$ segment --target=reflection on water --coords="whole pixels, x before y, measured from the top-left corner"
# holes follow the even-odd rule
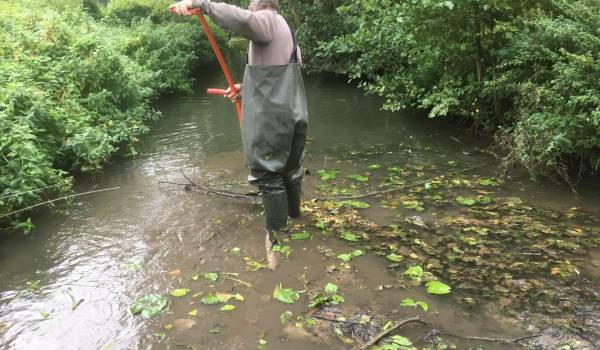
[[[180,340],[159,340],[151,335],[199,305],[173,304],[161,317],[144,322],[130,314],[128,308],[135,299],[147,293],[164,293],[181,285],[196,271],[226,271],[240,273],[239,277],[257,287],[244,290],[246,300],[233,315],[221,313],[203,314],[195,320],[194,333],[172,334],[186,344],[203,344],[202,348],[254,349],[265,330],[270,349],[295,349],[344,347],[338,343],[321,343],[304,335],[287,337],[288,344],[279,342],[279,314],[288,309],[299,315],[305,306],[295,304],[287,308],[264,299],[276,284],[283,281],[296,289],[304,288],[295,277],[303,274],[315,280],[326,279],[325,266],[316,246],[323,243],[343,250],[344,244],[328,238],[315,239],[303,247],[298,246],[298,260],[285,261],[276,273],[260,272],[243,274],[246,267],[242,257],[224,253],[225,248],[241,247],[243,256],[260,257],[263,251],[261,207],[250,202],[183,192],[180,187],[157,183],[161,180],[182,181],[181,171],[207,185],[237,180],[242,187],[246,175],[240,148],[240,135],[233,108],[226,100],[202,95],[206,87],[223,86],[221,80],[214,77],[200,81],[194,95],[169,97],[158,102],[158,108],[165,117],[152,125],[152,131],[137,147],[140,156],[132,159],[117,159],[100,174],[79,181],[80,191],[117,186],[121,189],[78,198],[65,214],[42,213],[34,220],[38,228],[28,237],[16,235],[0,240],[0,347],[10,349],[82,349],[167,348]],[[323,168],[329,154],[335,154],[336,145],[381,144],[405,144],[438,149],[460,161],[468,159],[462,151],[482,142],[477,137],[442,123],[434,123],[411,113],[392,113],[379,110],[380,100],[363,94],[343,82],[323,77],[309,77],[306,82],[309,99],[310,123],[307,165],[310,169]],[[592,213],[600,213],[598,199],[593,196],[577,196],[566,190],[532,183],[525,177],[513,179],[505,191],[517,193],[524,199],[559,208],[583,206]],[[365,283],[393,283],[392,277],[383,272],[384,262],[374,256],[357,261],[358,278]],[[500,327],[501,321],[458,320],[451,306],[444,318],[456,323],[456,330],[477,328],[482,334],[510,332],[512,325]],[[369,289],[346,290],[346,298],[357,306],[373,297]],[[396,290],[381,293],[382,300],[397,300]],[[470,162],[494,162],[486,156],[468,156]],[[449,159],[432,157],[422,161],[446,163]],[[441,310],[449,307],[430,299],[429,304]],[[233,291],[240,286],[230,281],[222,287]],[[195,292],[205,292],[211,287],[205,282]],[[427,157],[422,153],[414,152],[413,157]],[[182,274],[168,274],[178,269]]]

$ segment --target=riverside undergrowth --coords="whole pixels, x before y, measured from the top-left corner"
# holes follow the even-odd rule
[[[102,7],[93,1],[55,0],[41,6],[32,2],[10,1],[0,4],[0,166],[0,225],[9,224],[26,232],[31,230],[33,224],[24,212],[6,215],[30,206],[69,193],[73,182],[71,174],[75,171],[95,171],[101,168],[113,154],[136,155],[134,144],[138,136],[147,132],[146,122],[160,116],[150,105],[152,99],[162,93],[190,91],[190,73],[195,67],[212,59],[209,46],[201,38],[202,33],[192,19],[175,18],[167,13],[169,1],[119,0]],[[215,35],[222,40],[222,32],[217,30]]]

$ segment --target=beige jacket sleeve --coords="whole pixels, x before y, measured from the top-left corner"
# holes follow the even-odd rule
[[[269,19],[269,14],[265,11],[260,11],[254,12],[242,9],[238,7],[224,3],[218,3],[207,0],[193,0],[193,7],[199,8],[215,22],[219,26],[237,33],[250,40],[257,43],[270,42],[273,38],[273,21]]]

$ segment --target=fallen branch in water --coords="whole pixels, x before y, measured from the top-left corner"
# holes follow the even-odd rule
[[[497,343],[518,344],[523,341],[542,336],[542,334],[527,335],[515,338],[495,338],[475,336],[467,336],[459,335],[447,332],[445,330],[437,328],[431,324],[421,319],[420,316],[403,320],[372,338],[370,341],[362,345],[359,349],[361,350],[365,350],[374,345],[384,338],[391,334],[394,331],[409,323],[419,323],[427,326],[431,326],[432,330],[422,339],[424,340],[431,336],[436,336],[438,335],[457,338],[474,341],[481,341]],[[336,320],[328,320],[332,322]]]
[[[424,321],[418,316],[417,317],[411,318],[406,319],[400,322],[386,330],[380,333],[374,337],[368,342],[363,345],[358,349],[365,350],[374,345],[392,332],[405,325],[409,323],[418,323],[426,325],[430,324]]]
[[[40,203],[24,208],[5,214],[1,215],[0,218],[8,217],[9,216],[25,211],[41,206],[48,204],[52,204],[55,202],[67,199],[81,196],[96,193],[113,190],[120,189],[120,187],[112,187],[114,188],[109,188],[105,189],[90,191],[82,193],[75,194],[58,198],[56,199],[50,200]]]
[[[187,190],[191,190],[192,188],[206,194],[212,194],[225,197],[237,199],[250,199],[254,200],[258,197],[259,193],[254,192],[246,193],[240,193],[231,191],[215,189],[200,185],[191,180],[182,170],[181,173],[188,183],[180,183],[168,181],[164,181],[160,180],[157,182],[160,184],[168,184],[182,186]]]

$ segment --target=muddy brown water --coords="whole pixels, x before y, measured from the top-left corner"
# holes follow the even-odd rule
[[[287,305],[271,299],[271,295],[277,284],[303,291],[306,285],[323,287],[327,282],[335,282],[346,301],[340,308],[350,312],[368,311],[373,316],[384,315],[390,319],[402,319],[419,313],[399,307],[401,300],[408,297],[426,301],[430,308],[428,315],[448,331],[464,335],[506,338],[529,334],[528,324],[504,316],[493,305],[467,317],[462,306],[440,296],[432,296],[419,289],[408,290],[395,288],[378,291],[378,286],[394,284],[396,275],[386,271],[389,261],[370,253],[352,260],[351,267],[339,275],[325,272],[332,263],[321,251],[326,247],[337,253],[348,252],[362,247],[313,231],[312,239],[287,242],[293,250],[289,259],[283,259],[277,271],[246,271],[246,258],[260,260],[264,257],[263,219],[260,204],[183,191],[180,186],[157,183],[161,180],[184,182],[180,170],[196,181],[212,186],[228,184],[238,191],[253,190],[243,184],[246,174],[241,153],[240,136],[231,105],[222,99],[204,96],[205,87],[222,85],[220,77],[209,77],[199,83],[193,95],[169,97],[158,102],[157,107],[164,116],[137,147],[140,155],[130,159],[117,159],[101,173],[79,180],[77,191],[116,187],[120,189],[77,198],[64,214],[40,213],[35,217],[36,229],[30,236],[12,235],[0,240],[0,349],[256,349],[261,338],[266,341],[265,349],[342,349],[352,347],[338,340],[326,321],[320,332],[305,332],[293,322],[282,326],[279,316],[288,309],[297,317],[307,313],[306,292],[296,304]],[[306,164],[313,171],[333,164],[337,148],[365,144],[405,144],[443,150],[445,158],[415,149],[413,156],[429,163],[446,164],[450,158],[466,164],[491,164],[478,170],[485,175],[493,175],[495,160],[486,155],[462,152],[486,144],[481,138],[442,121],[431,121],[415,113],[392,113],[379,110],[381,100],[368,96],[343,82],[326,77],[307,77],[310,112],[310,136]],[[600,212],[600,201],[593,184],[578,196],[565,188],[530,181],[525,173],[516,173],[502,190],[538,205],[564,211],[571,207],[582,207],[596,217]],[[129,307],[137,298],[149,293],[167,294],[174,288],[190,288],[191,292],[183,298],[170,297],[167,309],[158,317],[147,320],[130,314]],[[211,291],[243,294],[245,301],[231,301],[238,308],[232,311],[219,311],[219,306],[202,304],[190,295]],[[395,211],[372,207],[362,212],[378,224],[390,224],[395,216]],[[586,274],[598,279],[599,251],[592,251]],[[237,275],[221,275],[216,282],[189,279],[195,274],[213,271]],[[422,334],[423,328],[408,325],[399,333],[417,341]],[[306,191],[310,196],[319,181],[313,176],[307,176]],[[480,343],[485,349],[511,349],[512,345]],[[459,348],[476,347],[479,343],[457,343]],[[253,288],[225,277],[227,276],[251,283]],[[40,287],[38,291],[28,291],[28,282]],[[196,317],[185,316],[193,309],[199,310]],[[236,255],[230,251],[234,247],[241,249]],[[307,224],[302,219],[294,224]]]

